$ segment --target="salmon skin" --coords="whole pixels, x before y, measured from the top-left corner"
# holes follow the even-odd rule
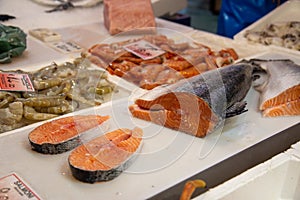
[[[70,150],[76,147],[81,144],[80,135],[89,130],[96,127],[106,121],[110,118],[109,116],[91,115],[78,115],[76,116],[72,116],[61,118],[47,122],[37,127],[29,133],[29,140],[32,150],[45,154],[57,154],[65,152]]]
[[[71,171],[73,176],[77,179],[83,182],[92,183],[103,181],[108,181],[113,179],[120,175],[124,170],[128,168],[133,161],[136,156],[138,151],[140,151],[142,144],[142,137],[143,133],[142,129],[138,128],[134,128],[133,130],[127,129],[118,129],[98,137],[86,143],[79,146],[73,150],[69,156],[68,160]]]
[[[183,80],[171,85],[161,86],[150,91],[135,100],[134,104],[128,107],[133,116],[144,120],[151,121],[155,123],[199,137],[203,137],[208,133],[214,130],[224,118],[238,115],[246,111],[246,102],[242,101],[248,92],[251,86],[254,67],[247,63],[239,63],[206,72],[188,79]]]
[[[300,115],[300,66],[290,60],[285,59],[277,60],[267,60],[253,59],[248,61],[250,64],[259,66],[264,70],[254,82],[253,85],[256,90],[260,92],[259,109],[261,110],[264,117],[272,117],[283,116]]]

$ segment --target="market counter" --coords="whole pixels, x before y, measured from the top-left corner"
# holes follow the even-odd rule
[[[143,152],[129,169],[114,180],[102,183],[88,184],[80,182],[72,177],[67,162],[68,152],[57,155],[43,155],[32,151],[28,142],[28,133],[42,122],[8,132],[0,135],[0,178],[15,173],[42,199],[144,199],[148,198],[159,199],[178,199],[183,186],[186,180],[198,178],[205,180],[210,188],[226,180],[286,149],[292,144],[300,140],[299,129],[300,116],[276,118],[263,118],[257,107],[259,95],[255,90],[251,89],[246,97],[248,104],[248,113],[227,120],[222,128],[204,138],[198,138],[140,120],[133,120],[128,111],[128,105],[132,103],[136,90],[132,90],[128,97],[113,100],[98,107],[84,110],[77,112],[83,114],[95,113],[113,116],[110,128],[139,125],[144,128],[146,137],[143,148]],[[49,8],[23,0],[12,0],[0,8],[2,13],[14,15],[18,18],[5,23],[23,28],[27,32],[31,29],[45,27],[57,31],[67,40],[75,41],[85,49],[94,44],[110,38],[107,31],[103,26],[102,5],[90,8],[79,8],[50,14],[43,11]],[[232,47],[237,51],[241,58],[290,58],[299,64],[300,60],[296,55],[275,51],[269,48],[260,48],[245,45],[233,40],[159,19],[156,19],[159,28],[174,32],[179,35],[209,46],[217,50],[226,47]],[[68,54],[58,52],[44,43],[28,35],[28,48],[21,57],[14,59],[12,63],[0,66],[4,70],[14,70],[20,68],[24,70],[34,70],[53,62],[67,61],[78,56],[80,52]]]

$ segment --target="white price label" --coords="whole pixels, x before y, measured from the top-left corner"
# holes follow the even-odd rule
[[[15,173],[14,173],[7,176],[0,178],[0,200],[39,200],[41,199],[19,176]]]
[[[124,46],[124,49],[130,52],[143,59],[143,60],[147,60],[152,59],[156,57],[165,53],[165,51],[154,45],[144,40],[140,40],[140,41],[135,42]]]
[[[42,41],[47,42],[59,41],[61,40],[61,36],[60,34],[53,31],[49,29],[45,28],[39,28],[35,29],[29,30],[29,34],[38,39]]]
[[[66,53],[64,54],[70,53],[74,53],[83,51],[83,48],[76,43],[72,41],[60,41],[56,42],[48,43],[49,46],[54,49],[62,53]]]

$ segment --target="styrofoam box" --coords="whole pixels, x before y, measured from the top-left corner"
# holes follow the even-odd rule
[[[300,142],[298,142],[287,151],[283,153],[279,154],[267,161],[254,167],[239,175],[195,198],[194,200],[202,200],[207,199],[211,200],[218,199],[226,200],[237,199],[251,200],[256,199],[278,199],[293,200],[300,199],[300,154],[299,150],[293,147],[300,147]]]
[[[234,36],[234,40],[241,42],[245,42],[249,44],[254,44],[249,42],[248,42],[247,38],[243,37],[248,30],[259,31],[266,27],[268,25],[272,23],[279,22],[300,21],[300,1],[298,0],[291,0],[286,2],[269,13],[263,17],[247,27],[238,33]],[[279,50],[298,53],[300,55],[300,51],[293,50],[283,47],[276,46],[274,45],[270,45],[271,47]],[[258,45],[262,46],[262,44],[255,44],[253,45]]]

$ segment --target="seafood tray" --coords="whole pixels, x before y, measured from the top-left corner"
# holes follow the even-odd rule
[[[241,31],[234,36],[234,40],[239,42],[244,43],[255,45],[260,45],[261,47],[261,44],[252,42],[249,42],[245,35],[248,31],[261,31],[265,28],[271,24],[276,24],[280,25],[285,23],[288,22],[294,21],[298,21],[298,24],[300,24],[300,11],[299,13],[300,5],[300,1],[296,0],[291,0],[286,2],[269,13]],[[273,45],[269,45],[269,46],[278,50],[280,50],[288,52],[294,52],[300,55],[300,51],[295,50],[291,49],[281,46]],[[299,44],[299,37],[298,39],[298,46]],[[299,32],[299,27],[298,30]]]
[[[145,35],[136,35],[128,33],[124,36],[131,36],[126,40],[122,35],[92,46],[88,50],[84,55],[94,64],[108,71],[110,74],[118,76],[134,84],[143,89],[150,90],[158,86],[166,84],[174,83],[182,79],[191,77],[203,72],[225,66],[234,62],[238,57],[234,49],[230,48],[224,48],[218,51],[213,50],[208,46],[193,41],[188,37],[177,32],[165,29],[158,29],[157,33],[149,33]]]
[[[45,155],[32,151],[28,139],[28,133],[43,122],[33,124],[11,132],[0,135],[0,178],[4,177],[10,174],[15,173],[30,186],[33,192],[43,199],[140,199],[149,198],[198,173],[215,165],[260,142],[273,136],[282,131],[299,123],[300,116],[269,118],[263,118],[258,109],[259,94],[251,88],[246,97],[248,104],[248,112],[239,116],[226,120],[224,126],[203,138],[198,138],[148,122],[134,118],[130,114],[128,108],[133,102],[130,97],[120,99],[105,103],[98,107],[84,109],[67,115],[82,114],[89,114],[110,115],[110,131],[120,127],[132,129],[137,126],[143,129],[144,134],[143,141],[143,146],[134,163],[125,171],[112,181],[91,184],[81,182],[72,177],[67,161],[70,152],[54,155]],[[267,52],[253,57],[262,59],[281,58],[289,58],[299,64],[299,57],[282,53]]]

